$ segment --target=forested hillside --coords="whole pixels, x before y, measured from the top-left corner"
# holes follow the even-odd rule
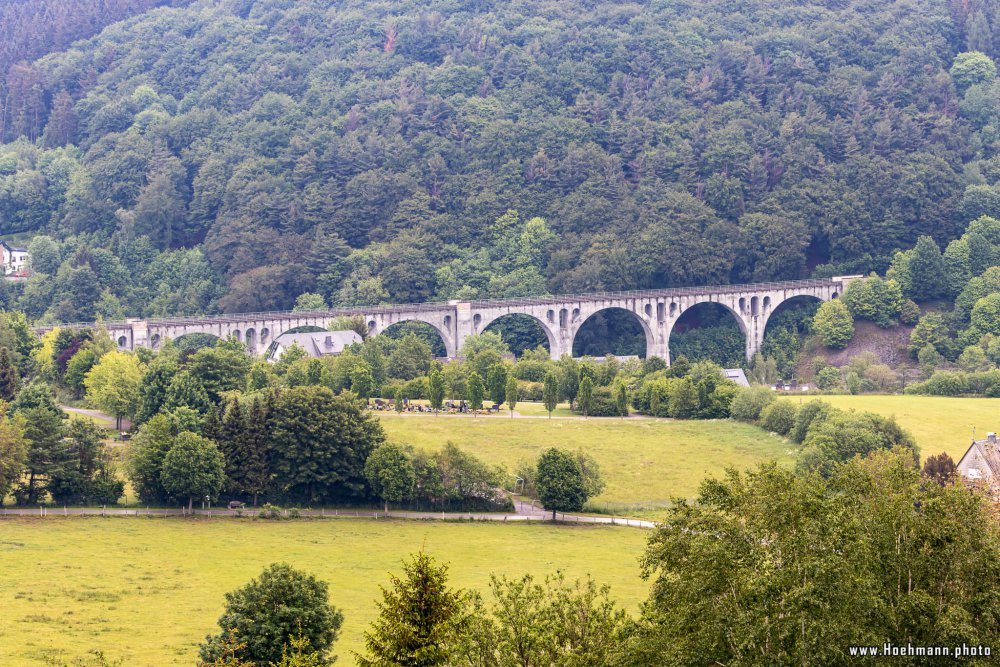
[[[330,305],[486,297],[793,278],[887,269],[895,250],[910,248],[922,234],[944,246],[981,215],[1000,215],[1000,89],[993,60],[1000,56],[1000,3],[995,0],[884,0],[775,3],[763,0],[677,0],[624,3],[443,0],[202,0],[185,7],[155,8],[58,52],[12,67],[8,75],[0,163],[0,233],[31,236],[36,272],[17,302],[31,317],[54,320],[290,307],[301,292],[319,292]],[[13,50],[19,58],[40,55],[30,40]],[[122,15],[151,2],[111,3]],[[24,13],[25,26],[48,18]]]

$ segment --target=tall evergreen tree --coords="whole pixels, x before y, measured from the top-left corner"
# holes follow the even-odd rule
[[[39,502],[43,499],[53,478],[63,475],[72,458],[63,443],[63,421],[60,413],[43,406],[30,408],[21,412],[25,425],[25,437],[28,443],[27,475],[21,487],[16,494],[20,502],[31,505]]]
[[[448,587],[447,565],[439,565],[428,554],[420,552],[403,564],[403,576],[390,575],[390,586],[382,588],[382,600],[377,603],[379,615],[365,635],[366,655],[355,654],[359,667],[432,667],[448,664],[451,652],[468,622],[466,611],[471,601],[468,593]]]
[[[12,363],[11,356],[7,347],[2,347],[0,350],[0,398],[9,402],[13,400],[17,393],[20,387],[20,377],[17,370]]]
[[[934,240],[928,236],[921,236],[918,240],[909,259],[910,283],[911,297],[915,300],[928,300],[937,298],[944,295],[947,285],[944,262],[940,249]]]

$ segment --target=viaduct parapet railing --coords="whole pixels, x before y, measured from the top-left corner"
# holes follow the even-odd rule
[[[546,335],[553,359],[572,352],[574,338],[587,319],[604,310],[619,309],[632,313],[642,327],[646,340],[646,356],[658,356],[669,362],[669,338],[676,322],[685,311],[702,303],[717,303],[733,315],[746,339],[746,353],[748,360],[760,349],[768,317],[784,302],[801,297],[828,301],[842,295],[849,282],[861,276],[845,276],[833,278],[748,284],[560,295],[494,300],[455,301],[339,308],[316,311],[276,311],[202,316],[145,319],[137,318],[101,323],[121,349],[157,348],[166,340],[194,333],[208,334],[222,338],[235,336],[254,354],[263,354],[276,338],[287,331],[303,327],[328,328],[335,319],[346,316],[362,318],[370,335],[377,335],[395,324],[410,321],[422,322],[434,328],[441,337],[449,357],[455,357],[468,336],[481,333],[497,320],[510,315],[525,315],[537,321]],[[65,328],[94,327],[98,323],[75,323],[35,328],[41,334],[57,326]]]

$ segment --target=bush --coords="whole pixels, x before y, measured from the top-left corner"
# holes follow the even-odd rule
[[[781,435],[786,435],[792,430],[796,423],[797,409],[793,402],[787,399],[776,400],[764,407],[760,414],[760,423],[763,428],[771,432],[777,433]]]
[[[769,387],[757,385],[758,386],[744,387],[739,389],[734,397],[730,406],[730,417],[744,422],[756,422],[760,417],[762,410],[775,399],[773,391]]]
[[[852,316],[846,305],[840,299],[823,303],[817,311],[813,321],[813,329],[827,348],[841,349],[847,346],[854,334],[854,325]]]
[[[800,444],[804,441],[809,429],[815,421],[822,421],[833,407],[828,403],[821,400],[815,399],[806,403],[799,408],[796,415],[795,423],[788,436],[795,442]]]
[[[518,380],[518,390],[519,400],[529,402],[540,402],[543,400],[544,386],[542,382],[531,382]]]
[[[429,379],[425,375],[406,382],[402,388],[402,398],[410,400],[422,400],[428,398]]]
[[[831,390],[838,389],[841,385],[841,375],[840,370],[836,367],[830,366],[826,366],[816,373],[815,381],[818,388],[824,390]]]
[[[226,607],[218,623],[223,632],[207,638],[200,648],[200,656],[206,663],[221,658],[226,649],[229,633],[233,632],[241,645],[234,657],[259,665],[272,664],[281,660],[283,652],[293,638],[305,637],[316,652],[325,657],[338,635],[343,621],[343,613],[329,604],[327,584],[284,563],[275,563],[265,569],[260,576],[241,588],[226,594]]]
[[[843,297],[844,304],[855,319],[865,319],[873,322],[879,326],[885,328],[893,325],[900,314],[904,303],[903,293],[898,283],[894,280],[885,280],[874,275],[863,280],[858,280],[851,283]]]
[[[589,415],[599,417],[617,417],[621,415],[617,406],[615,394],[612,387],[605,386],[600,388],[595,386],[592,395],[592,403]]]

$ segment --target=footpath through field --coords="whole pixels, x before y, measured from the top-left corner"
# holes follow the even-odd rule
[[[452,521],[493,521],[504,522],[527,521],[538,522],[551,521],[552,514],[523,501],[515,500],[515,513],[464,513],[355,510],[300,510],[297,516],[305,518],[356,518]],[[155,509],[131,508],[1,508],[0,516],[40,517],[38,518],[69,516],[142,517],[190,516],[224,518],[252,518],[258,510],[196,509],[189,512],[184,508]],[[656,524],[651,521],[619,517],[587,516],[557,513],[558,522],[585,524],[597,524],[646,528],[654,528]]]

